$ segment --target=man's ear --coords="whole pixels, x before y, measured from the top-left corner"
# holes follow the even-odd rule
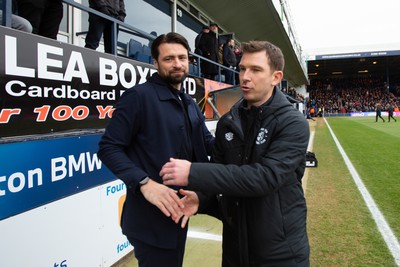
[[[155,59],[153,59],[153,64],[158,71],[158,65],[159,67],[158,63],[159,62]]]
[[[281,71],[274,71],[273,76],[273,78],[272,85],[275,86],[280,83],[283,77],[283,72]]]

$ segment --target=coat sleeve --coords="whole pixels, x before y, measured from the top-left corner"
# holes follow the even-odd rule
[[[198,47],[202,52],[202,56],[208,56],[210,55],[209,42],[209,34],[205,33],[201,36]]]
[[[202,119],[201,124],[202,122],[202,131],[204,139],[204,143],[206,148],[207,155],[211,156],[213,148],[215,142],[215,138],[214,137],[211,133],[207,127],[205,123],[205,118],[203,114],[197,104],[196,102],[195,104],[196,110],[198,114],[198,116]],[[192,98],[193,102],[195,101]]]
[[[124,93],[119,100],[112,117],[99,143],[99,148],[98,155],[102,162],[120,179],[129,187],[136,188],[138,184],[144,177],[148,176],[148,174],[136,165],[128,156],[126,152],[131,144],[132,140],[134,140],[141,124],[140,119],[141,102],[135,91],[133,89]]]
[[[253,197],[269,195],[270,194],[288,182],[297,182],[298,176],[304,174],[305,154],[308,143],[309,134],[309,130],[307,122],[304,118],[295,114],[284,118],[288,122],[278,122],[281,126],[277,131],[272,142],[257,162],[240,166],[232,164],[204,163],[192,163],[189,178],[189,188],[193,190],[203,191],[208,193],[223,194],[227,196],[246,197]],[[217,136],[214,155],[215,160],[219,161],[218,157],[222,157],[223,153],[231,153],[220,145],[220,137],[217,129]]]
[[[223,49],[223,65],[226,66],[230,66],[230,62],[229,57],[230,56],[229,51],[230,48],[229,47],[227,44],[224,44]]]
[[[119,0],[119,12],[118,17],[121,21],[125,21],[124,20],[126,16],[125,5],[124,0]]]
[[[102,12],[106,8],[107,4],[105,1],[106,0],[92,0],[88,2],[90,7]]]

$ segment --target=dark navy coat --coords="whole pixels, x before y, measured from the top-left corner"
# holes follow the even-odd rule
[[[183,108],[178,99],[173,93],[174,89],[164,82],[156,72],[146,83],[134,87],[128,90],[122,95],[117,104],[111,120],[99,144],[98,156],[107,167],[120,179],[127,185],[127,196],[124,205],[121,223],[123,233],[127,236],[160,248],[175,248],[177,244],[177,236],[179,231],[187,231],[187,229],[181,229],[180,225],[173,222],[171,218],[165,216],[158,208],[147,201],[138,189],[139,182],[146,176],[162,184],[162,178],[158,175],[162,167],[171,157],[180,158],[181,149],[184,144],[185,120]],[[197,161],[206,162],[211,152],[214,139],[206,127],[204,117],[195,101],[188,94],[182,94],[182,100],[187,104],[187,111],[191,127],[194,157]]]

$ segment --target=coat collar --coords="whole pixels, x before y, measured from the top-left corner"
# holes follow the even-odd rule
[[[254,109],[264,109],[269,108],[267,109],[274,110],[280,108],[284,106],[291,105],[284,94],[276,87],[275,87],[272,95],[270,99],[269,99],[263,104],[258,107],[254,107]],[[237,109],[242,108],[247,109],[247,105],[246,100],[242,97],[233,107]]]
[[[181,96],[184,92],[184,89],[182,85],[179,91],[174,88],[163,80],[159,75],[158,73],[154,73],[149,79],[149,82],[158,85],[156,91],[160,100],[163,100],[176,99],[176,95],[180,94]]]

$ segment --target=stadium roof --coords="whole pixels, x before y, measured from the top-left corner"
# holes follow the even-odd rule
[[[380,76],[385,77],[389,76],[394,77],[400,77],[400,50],[393,50],[391,51],[357,52],[336,54],[318,55],[308,59],[308,71],[309,79],[323,79],[340,76],[341,77],[353,77],[369,75],[372,76]]]
[[[273,1],[261,0],[257,1],[245,0],[232,0],[228,1],[214,0],[190,0],[196,7],[203,10],[212,19],[225,29],[234,29],[234,33],[236,38],[241,41],[256,40],[267,40],[279,46],[282,50],[284,54],[286,63],[285,65],[284,78],[289,81],[291,86],[307,85],[310,80],[318,78],[328,78],[340,76],[345,77],[351,77],[368,74],[373,75],[379,75],[383,77],[390,76],[400,77],[400,50],[382,51],[369,51],[334,54],[318,55],[307,59],[308,75],[303,70],[282,22],[280,16],[274,6]]]
[[[226,29],[234,29],[234,33],[236,38],[241,41],[258,40],[268,40],[281,48],[284,54],[286,63],[285,65],[284,78],[289,81],[291,85],[300,85],[307,84],[308,80],[306,74],[303,70],[279,15],[274,6],[273,1],[259,0],[232,0],[228,1],[214,0],[190,0],[195,4],[197,8],[201,9],[209,16],[221,26]]]

